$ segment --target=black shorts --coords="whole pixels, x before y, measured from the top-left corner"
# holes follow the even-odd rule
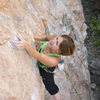
[[[43,82],[47,91],[52,95],[56,95],[54,94],[58,93],[59,89],[57,85],[55,84],[54,79],[54,74],[53,73],[49,73],[47,72],[43,69],[39,67],[39,64],[38,66],[39,68],[40,74],[42,77]],[[51,69],[49,66],[48,70],[52,72],[55,70],[55,67],[51,67]]]

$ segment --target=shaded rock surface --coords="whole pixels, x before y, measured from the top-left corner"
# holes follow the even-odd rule
[[[88,69],[87,56],[87,51],[84,45],[84,40],[87,34],[86,31],[86,26],[84,22],[84,18],[83,11],[80,0],[42,0],[44,1],[38,0],[0,0],[0,100],[53,100],[53,97],[49,95],[47,91],[45,91],[45,88],[41,80],[36,64],[36,60],[28,55],[26,51],[24,50],[19,50],[11,48],[9,44],[9,39],[15,34],[21,34],[26,40],[30,40],[31,42],[33,35],[46,33],[47,34],[65,34],[69,35],[74,39],[76,47],[76,51],[75,51],[74,55],[73,55],[69,57],[64,57],[65,61],[64,66],[64,71],[60,71],[56,68],[55,73],[58,75],[55,75],[55,80],[60,89],[60,92],[62,96],[62,100],[90,100],[90,77]],[[47,26],[44,26],[43,23],[42,19],[46,19],[47,21]]]
[[[88,26],[87,31],[88,34],[85,41],[85,46],[87,47],[88,53],[88,59],[89,69],[91,76],[91,87],[93,91],[92,95],[92,99],[93,98],[96,100],[100,100],[100,94],[99,96],[100,92],[100,46],[96,47],[92,41],[91,40],[91,36],[94,36],[96,33],[93,29],[89,28],[91,21],[94,17],[97,18],[100,16],[100,0],[82,0],[82,2],[84,10],[85,19],[86,19],[85,21]]]

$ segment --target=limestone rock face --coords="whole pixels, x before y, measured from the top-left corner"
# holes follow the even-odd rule
[[[87,58],[87,51],[85,47],[84,46],[84,40],[86,36],[86,26],[84,22],[84,18],[83,11],[80,0],[0,0],[0,100],[53,100],[53,97],[49,95],[47,91],[45,91],[45,89],[40,77],[38,69],[36,64],[36,60],[28,55],[26,51],[22,49],[22,50],[15,49],[13,48],[9,45],[9,41],[13,35],[17,34],[21,34],[24,38],[31,41],[33,36],[33,35],[46,33],[47,34],[65,34],[69,35],[73,38],[75,42],[76,48],[74,55],[66,57],[64,57],[65,61],[64,66],[64,71],[59,71],[58,69],[54,72],[58,74],[56,75],[55,76],[55,80],[60,89],[61,94],[62,96],[62,100],[90,100],[90,77],[88,69]],[[47,25],[45,26],[42,19],[46,19],[47,21]]]

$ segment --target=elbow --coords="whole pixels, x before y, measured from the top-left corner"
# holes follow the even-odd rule
[[[52,62],[47,64],[49,65],[47,66],[52,67],[54,67],[58,65],[60,63],[58,62],[53,62],[55,63]]]
[[[54,67],[58,65],[59,64],[59,60],[50,58],[51,57],[48,57],[43,54],[40,55],[38,60],[42,63],[50,67]]]
[[[47,62],[47,64],[46,65],[50,67],[54,67],[58,65],[59,63],[60,62],[56,62],[50,61],[52,62]]]

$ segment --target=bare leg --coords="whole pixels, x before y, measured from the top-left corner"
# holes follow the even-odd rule
[[[61,100],[61,96],[59,92],[58,93],[54,95],[55,100]]]

